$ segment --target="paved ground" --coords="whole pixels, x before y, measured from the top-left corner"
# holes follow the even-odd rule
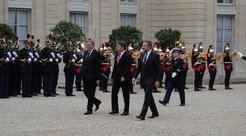
[[[143,101],[144,93],[137,86],[136,89],[137,95],[131,95],[130,116],[124,117],[117,115],[113,116],[107,114],[110,110],[110,93],[106,94],[98,91],[96,94],[103,102],[98,112],[88,116],[83,115],[86,105],[86,100],[82,92],[76,92],[76,97],[64,97],[63,90],[59,90],[60,95],[55,98],[47,98],[40,96],[33,98],[28,98],[24,99],[19,97],[4,100],[0,100],[0,135],[3,136],[83,136],[112,136],[110,135],[119,136],[127,135],[132,136],[155,136],[159,135],[174,136],[246,136],[246,95],[245,84],[238,85],[231,85],[235,90],[223,90],[223,86],[215,86],[219,90],[212,92],[205,90],[201,92],[195,92],[190,89],[186,91],[187,105],[184,107],[179,107],[179,100],[178,93],[173,93],[170,104],[166,108],[158,103],[157,104],[159,111],[160,117],[153,119],[147,119],[144,121],[140,121],[134,117],[139,114]],[[163,93],[154,95],[156,102],[160,99],[163,98]],[[122,111],[123,104],[122,95],[120,92],[119,103]],[[147,115],[151,115],[149,111]]]

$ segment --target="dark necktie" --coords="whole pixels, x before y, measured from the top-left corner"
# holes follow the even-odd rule
[[[144,65],[145,64],[147,60],[147,53],[145,53],[143,60]]]

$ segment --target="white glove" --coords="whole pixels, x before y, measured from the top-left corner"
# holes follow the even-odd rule
[[[18,55],[15,51],[11,52],[13,53],[15,57],[18,57]]]
[[[34,58],[34,62],[38,61],[37,60],[37,58]]]
[[[32,58],[34,58],[33,53],[31,52],[29,52],[29,56]]]
[[[58,62],[59,62],[59,59],[56,58],[55,61]]]
[[[11,61],[10,60],[7,56],[6,61],[7,62]]]
[[[72,59],[72,62],[75,63],[75,59]]]
[[[50,57],[49,62],[53,62],[53,59],[51,58]]]
[[[177,73],[175,72],[172,73],[172,78],[176,77],[177,75]]]
[[[12,56],[13,55],[9,52],[7,52],[8,57],[11,58]]]
[[[55,56],[54,52],[51,52],[51,55],[54,59],[55,57]]]
[[[15,57],[11,57],[13,58],[10,60],[15,61],[16,60]]]
[[[35,51],[35,56],[38,58],[40,58],[40,55],[36,52]]]
[[[29,56],[28,61],[29,62],[33,61],[32,60]]]
[[[62,59],[62,57],[59,53],[55,54],[57,55],[59,59]]]

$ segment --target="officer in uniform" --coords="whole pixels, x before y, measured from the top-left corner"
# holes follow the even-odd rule
[[[227,43],[224,49],[224,55],[223,59],[225,74],[225,80],[224,85],[225,83],[225,89],[229,90],[232,89],[234,89],[229,86],[230,82],[230,80],[231,74],[233,70],[232,55],[230,52],[230,45],[231,44]]]
[[[46,47],[42,49],[41,54],[42,61],[43,65],[43,84],[44,96],[47,97],[55,97],[55,95],[53,91],[54,74],[54,68],[53,64],[54,60],[54,55],[55,55],[53,51],[51,45],[52,47],[52,43],[50,41],[46,41],[46,43],[45,41]]]
[[[73,93],[73,88],[75,72],[75,65],[77,58],[77,57],[73,50],[73,46],[71,41],[69,40],[67,43],[66,51],[63,55],[63,61],[65,64],[64,70],[65,76],[65,92],[66,96],[76,96]]]
[[[211,44],[208,49],[207,60],[207,65],[210,76],[209,83],[209,90],[212,91],[217,90],[213,88],[214,84],[214,83],[217,71],[216,63],[216,59],[214,53],[213,47]]]
[[[52,66],[53,64],[54,71],[53,75],[54,81],[52,84],[52,94],[56,95],[60,95],[56,92],[58,91],[56,90],[57,88],[59,76],[59,63],[61,63],[62,59],[62,57],[58,50],[57,50],[55,42],[53,40],[52,46],[52,50],[54,54],[52,57],[53,57],[53,61]]]
[[[165,106],[168,104],[171,96],[171,94],[174,88],[178,90],[180,96],[180,100],[181,102],[180,106],[185,106],[185,98],[184,85],[182,81],[183,80],[182,76],[183,68],[183,61],[180,57],[180,50],[179,48],[175,48],[171,50],[172,58],[170,62],[172,69],[170,75],[171,73],[171,77],[170,77],[168,86],[164,99],[159,101],[159,102]]]
[[[6,59],[5,50],[7,45],[4,36],[0,41],[0,46],[1,44],[0,51],[0,99],[7,98],[9,98],[8,93],[9,92],[5,89],[7,88],[6,85],[6,81],[5,74],[6,76],[5,69],[5,64],[7,60]]]
[[[16,97],[18,92],[18,87],[19,69],[18,71],[19,67],[18,68],[17,64],[19,60],[18,52],[16,51],[18,51],[18,47],[15,46],[19,46],[17,41],[16,43],[15,41],[15,44],[14,42],[10,48],[9,52],[6,54],[9,54],[10,58],[9,67],[8,69],[10,70],[10,74],[9,81],[12,83],[10,84],[9,85],[9,96],[13,96]]]
[[[193,51],[192,58],[191,62],[192,60],[192,67],[194,71],[195,75],[194,84],[194,91],[201,91],[199,88],[199,78],[201,78],[200,74],[201,72],[200,65],[201,67],[201,60],[199,58],[199,53],[197,48],[194,48]]]
[[[31,80],[32,82],[32,64],[34,57],[32,51],[30,49],[30,42],[27,41],[29,40],[25,40],[24,42],[25,48],[21,49],[19,54],[21,65],[22,82],[22,97],[24,98],[28,97],[32,97],[31,84],[32,86]]]
[[[33,69],[33,80],[32,80],[33,82],[32,87],[33,95],[41,94],[42,82],[42,72],[41,57],[41,48],[40,39],[37,39],[37,44],[34,46],[33,51],[34,56]]]

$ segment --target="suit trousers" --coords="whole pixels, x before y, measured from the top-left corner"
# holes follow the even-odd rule
[[[101,101],[95,97],[96,85],[97,87],[96,81],[96,77],[88,77],[84,76],[83,78],[84,88],[84,93],[88,100],[87,106],[87,110],[91,112],[92,112],[92,110],[93,104],[97,105],[101,103]]]
[[[112,107],[112,111],[117,112],[119,112],[118,103],[118,95],[120,88],[122,89],[125,106],[124,107],[124,112],[127,113],[129,112],[129,105],[130,97],[128,85],[127,79],[126,81],[122,82],[118,80],[119,81],[114,81],[113,83],[112,94],[111,92]]]
[[[149,106],[151,110],[153,115],[159,115],[158,112],[154,99],[153,95],[152,94],[153,85],[143,85],[143,86],[145,93],[145,97],[141,113],[140,112],[140,116],[141,116],[145,117],[147,113],[148,109]]]

